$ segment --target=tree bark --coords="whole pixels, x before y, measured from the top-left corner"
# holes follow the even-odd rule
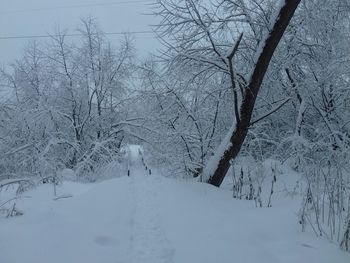
[[[208,183],[218,187],[220,186],[230,166],[230,160],[236,158],[240,151],[247,134],[251,119],[256,99],[264,77],[274,52],[294,14],[301,0],[285,0],[281,7],[277,16],[273,18],[274,22],[272,30],[267,36],[265,40],[263,39],[258,49],[258,56],[256,63],[249,80],[240,109],[240,119],[230,137],[230,143],[217,164],[214,164],[209,161],[208,165],[216,165],[216,168],[213,174],[205,175]]]

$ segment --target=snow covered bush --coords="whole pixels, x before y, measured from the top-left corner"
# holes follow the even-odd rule
[[[129,123],[126,116],[131,113],[124,101],[131,94],[127,89],[127,82],[132,74],[134,66],[134,49],[128,35],[121,41],[117,47],[113,47],[104,35],[93,18],[89,17],[82,20],[79,31],[82,36],[78,44],[68,41],[65,32],[57,30],[50,41],[46,44],[35,42],[30,43],[24,52],[24,56],[13,63],[9,70],[0,70],[0,80],[2,85],[6,86],[11,96],[5,101],[0,102],[1,137],[0,142],[0,176],[45,178],[65,168],[77,170],[76,175],[82,176],[109,162],[118,154],[123,141],[128,134],[128,127]]]

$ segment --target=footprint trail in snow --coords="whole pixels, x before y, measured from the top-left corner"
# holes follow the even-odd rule
[[[149,175],[147,171],[143,169],[140,156],[134,155],[132,159],[133,164],[130,168],[131,172],[130,177],[130,191],[133,196],[133,204],[134,204],[131,221],[130,255],[131,257],[130,261],[133,263],[143,262],[141,263],[172,263],[173,261],[174,249],[172,249],[161,227],[160,214],[158,207],[159,198],[157,194],[157,187],[159,186],[161,178],[153,175]]]

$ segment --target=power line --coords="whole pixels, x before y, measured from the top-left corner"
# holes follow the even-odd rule
[[[4,11],[0,12],[0,15],[3,14],[22,13],[25,12],[47,11],[48,10],[67,9],[83,7],[92,7],[103,6],[122,5],[126,4],[145,3],[149,3],[152,1],[146,0],[132,0],[128,1],[109,2],[101,3],[93,3],[89,4],[71,5],[64,6],[48,7],[38,8],[28,9],[24,9],[12,10]]]
[[[27,36],[21,35],[17,35],[19,36],[6,36],[0,37],[0,40],[20,39],[25,39],[42,38],[46,38],[59,37],[59,35],[25,35]],[[116,35],[135,34],[150,34],[161,33],[161,31],[155,31],[150,30],[146,31],[134,31],[116,32],[112,32],[102,33],[102,35]],[[73,33],[69,34],[64,34],[64,36],[69,37],[73,37],[84,36],[84,34],[80,33]]]

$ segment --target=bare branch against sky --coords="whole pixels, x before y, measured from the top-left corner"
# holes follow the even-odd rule
[[[152,31],[151,24],[155,24],[155,18],[149,15],[150,11],[150,0],[136,0],[126,1],[124,0],[106,1],[63,0],[58,2],[53,0],[33,0],[29,1],[19,0],[1,1],[0,8],[0,26],[1,30],[0,41],[0,64],[7,64],[11,62],[21,54],[24,47],[28,41],[27,36],[46,36],[53,33],[55,27],[59,26],[62,29],[67,29],[69,34],[77,34],[76,29],[81,18],[90,15],[95,18],[103,31],[112,33],[135,32],[142,32],[142,51],[140,44],[140,36],[134,33],[135,42],[139,54],[145,55],[150,51],[154,50],[157,42],[154,34],[146,33]],[[112,41],[120,39],[120,34],[111,34],[108,36]]]

